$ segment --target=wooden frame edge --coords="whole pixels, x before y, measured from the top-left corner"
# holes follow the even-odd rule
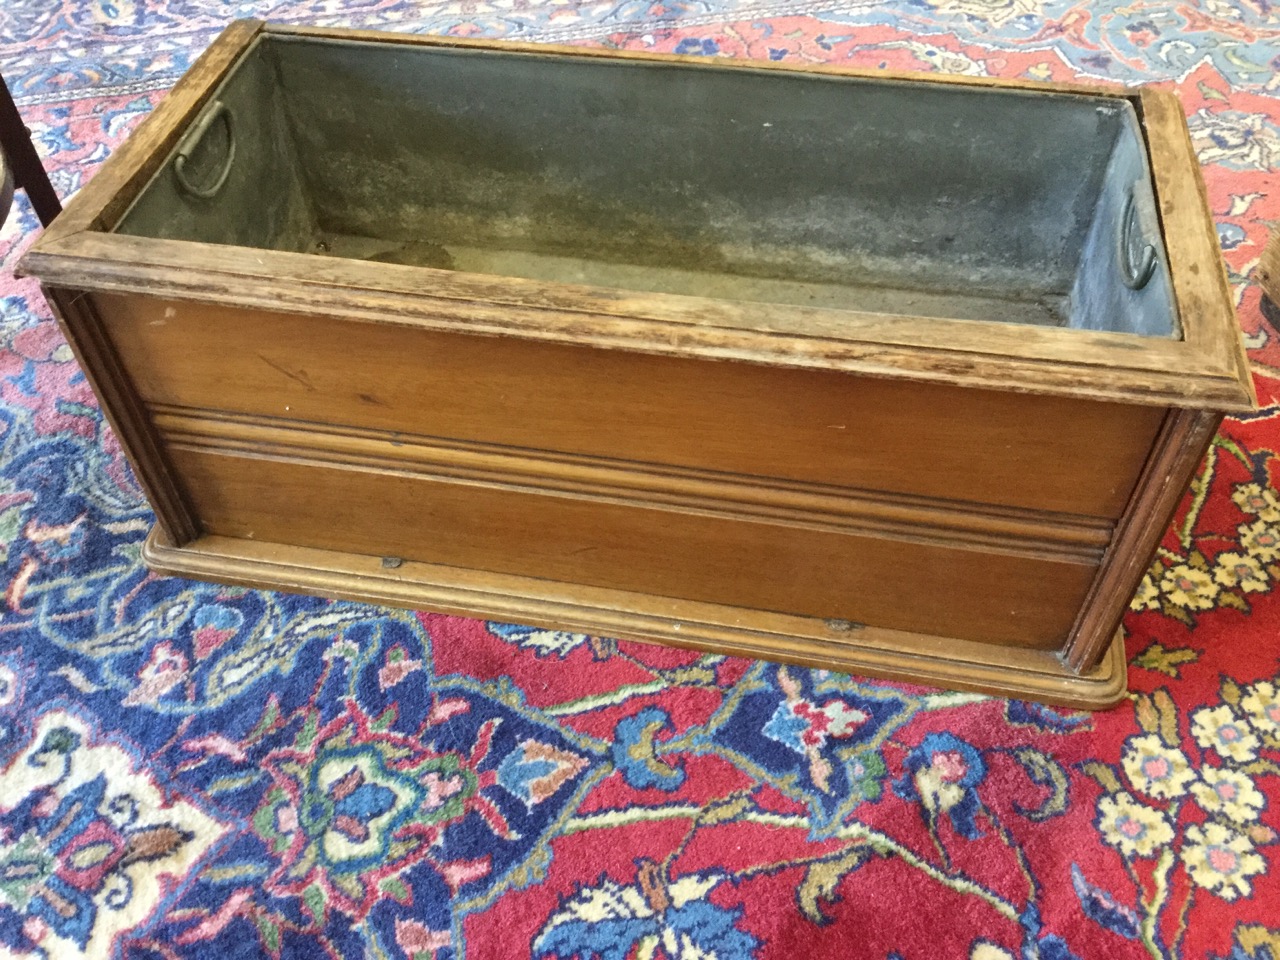
[[[711,342],[716,331],[731,329],[696,317],[704,306],[668,298],[659,304],[671,320],[641,318],[625,336],[599,336],[595,346],[651,352],[692,350],[710,358],[793,366],[818,366],[871,376],[887,376],[1112,401],[1245,412],[1256,410],[1256,401],[1215,238],[1210,259],[1196,246],[1196,279],[1180,282],[1197,292],[1176,289],[1180,313],[1189,317],[1204,308],[1215,330],[1192,321],[1187,341],[1144,344],[1151,360],[1138,364],[1131,345],[1106,363],[1113,383],[1117,370],[1129,370],[1128,382],[1117,386],[1087,382],[1099,359],[1086,353],[1073,360],[1069,340],[1054,347],[1053,331],[1041,331],[1045,349],[1021,349],[997,339],[989,351],[949,349],[946,329],[901,343],[869,333],[864,341],[769,333],[743,326],[723,349]],[[718,59],[557,45],[279,25],[239,19],[226,28],[113,156],[105,169],[88,183],[18,264],[17,275],[36,275],[48,286],[107,289],[94,268],[106,263],[118,288],[176,297],[200,295],[183,289],[178,267],[141,256],[135,239],[103,232],[132,200],[136,185],[153,175],[185,123],[198,112],[210,93],[261,35],[363,41],[685,64],[702,68],[742,68],[911,82],[976,85],[986,88],[1125,98],[1139,104],[1154,178],[1170,178],[1167,149],[1194,160],[1179,102],[1172,94],[1146,89],[888,72],[840,67],[798,70],[792,65],[741,59]],[[590,310],[592,298],[569,294],[576,306],[547,300],[546,293],[530,285],[524,309],[573,311],[577,327],[610,322],[610,314]],[[1199,191],[1195,212],[1178,202],[1169,214],[1200,228],[1190,232],[1198,237],[1211,222],[1200,178],[1179,167],[1172,176],[1180,195]],[[424,308],[475,312],[481,300],[505,301],[513,297],[469,294],[464,284],[448,296],[424,297]],[[554,333],[508,323],[498,330],[455,317],[450,322],[484,334],[554,338]],[[270,277],[242,271],[247,259],[226,247],[223,257],[236,277],[269,284]],[[357,285],[335,283],[332,298],[346,296],[359,310]],[[316,277],[296,277],[319,293]],[[226,272],[210,269],[206,284]],[[643,296],[629,301],[643,309]],[[1157,182],[1157,191],[1173,189]]]
[[[58,289],[45,289],[44,294],[80,368],[100,402],[104,418],[119,439],[122,450],[157,517],[157,524],[173,543],[185,543],[199,536],[200,524],[165,457],[162,444],[141,399],[133,388],[103,326],[103,322],[87,295]]]
[[[78,193],[67,202],[63,211],[35,242],[29,252],[45,251],[57,242],[80,232],[102,227],[102,220],[115,220],[118,207],[132,201],[135,191],[129,189],[130,185],[151,178],[167,156],[168,150],[153,150],[147,139],[156,131],[164,132],[160,142],[176,143],[186,122],[202,109],[207,96],[223,79],[266,26],[265,21],[242,19],[232,22],[215,38],[151,112],[112,154],[101,172],[90,179]],[[15,274],[26,275],[20,262]]]
[[[1214,412],[1171,409],[1160,431],[1081,610],[1081,614],[1064,646],[1063,659],[1069,668],[1080,671],[1090,670],[1103,655],[1108,638],[1117,630],[1163,536],[1223,418]]]
[[[849,672],[912,683],[936,683],[947,688],[1031,699],[1075,708],[1102,709],[1118,703],[1128,692],[1123,641],[1118,631],[1096,668],[1083,674],[1070,669],[1052,652],[1003,648],[959,640],[871,628],[843,632],[824,621],[704,603],[678,600],[410,561],[388,569],[375,557],[211,536],[177,547],[158,529],[153,529],[143,545],[142,559],[154,572],[270,590],[278,590],[477,618],[496,619],[692,648],[710,652]],[[739,625],[746,612],[763,627],[745,628]]]
[[[1215,365],[1235,381],[1239,402],[1222,409],[1244,413],[1257,408],[1257,398],[1204,183],[1180,99],[1170,92],[1153,88],[1141,88],[1143,126],[1159,213],[1185,343],[1212,356]]]
[[[485,336],[502,336],[639,352],[812,369],[1091,400],[1244,412],[1256,409],[1251,398],[1242,398],[1235,375],[1204,366],[1195,348],[1179,340],[1142,344],[1145,364],[1122,335],[1104,332],[1022,327],[974,321],[900,317],[844,311],[822,311],[857,335],[787,332],[759,317],[746,326],[731,322],[740,313],[755,317],[754,306],[678,295],[581,296],[578,288],[510,278],[486,278],[407,266],[314,258],[308,254],[148,239],[87,230],[33,247],[18,266],[20,274],[38,276],[45,284],[110,293],[137,293],[174,300],[215,301],[221,305],[347,319]],[[954,346],[954,328],[962,327],[974,342],[967,349]],[[904,320],[918,332],[904,336]]]

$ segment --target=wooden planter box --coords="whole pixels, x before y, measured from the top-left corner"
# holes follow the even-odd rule
[[[1164,92],[880,73],[234,23],[151,116],[113,155],[21,263],[42,282],[158,516],[143,556],[154,569],[193,577],[497,618],[1085,706],[1112,704],[1126,688],[1119,620],[1222,415],[1256,403],[1203,191],[1178,100]]]

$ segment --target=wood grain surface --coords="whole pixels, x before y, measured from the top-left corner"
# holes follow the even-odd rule
[[[1221,416],[1257,405],[1205,195],[1179,102],[1160,91],[845,70],[324,29],[280,28],[243,20],[227,30],[27,253],[18,269],[40,278],[159,518],[144,556],[158,570],[218,580],[486,616],[1093,707],[1114,703],[1125,689],[1118,621]],[[609,57],[680,64],[691,70],[775,70],[1131,100],[1141,116],[1182,335],[1170,338],[646,293],[230,246],[126,236],[110,232],[236,63],[264,37],[469,47],[525,56]],[[1278,267],[1271,251],[1258,270],[1265,284]]]
[[[1265,247],[1255,276],[1265,292],[1274,304],[1280,304],[1280,232],[1274,232]]]
[[[428,331],[411,326],[373,324],[131,297],[96,295],[95,300],[110,321],[111,335],[137,389],[147,402],[477,442],[969,502],[1112,519],[1120,516],[1164,414],[1157,408],[909,383],[826,371],[805,371]]]

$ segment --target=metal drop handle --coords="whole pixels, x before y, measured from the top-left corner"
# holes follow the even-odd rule
[[[229,177],[236,154],[236,143],[231,110],[221,101],[216,101],[199,121],[182,139],[177,149],[173,167],[175,176],[182,190],[191,195],[203,199],[211,199],[221,190]],[[197,186],[187,177],[186,166],[194,150],[198,147],[213,124],[220,119],[225,123],[228,147],[221,171],[213,183],[204,187]]]
[[[1156,265],[1156,251],[1154,246],[1141,237],[1134,195],[1129,193],[1121,220],[1121,229],[1119,243],[1119,252],[1121,268],[1121,277],[1126,286],[1134,290],[1140,290],[1149,282],[1154,273]]]

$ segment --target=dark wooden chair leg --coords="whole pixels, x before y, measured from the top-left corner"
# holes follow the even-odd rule
[[[61,204],[31,140],[29,131],[23,122],[5,82],[0,77],[0,147],[4,152],[13,174],[15,185],[25,190],[34,209],[42,224],[46,226],[61,212]]]

